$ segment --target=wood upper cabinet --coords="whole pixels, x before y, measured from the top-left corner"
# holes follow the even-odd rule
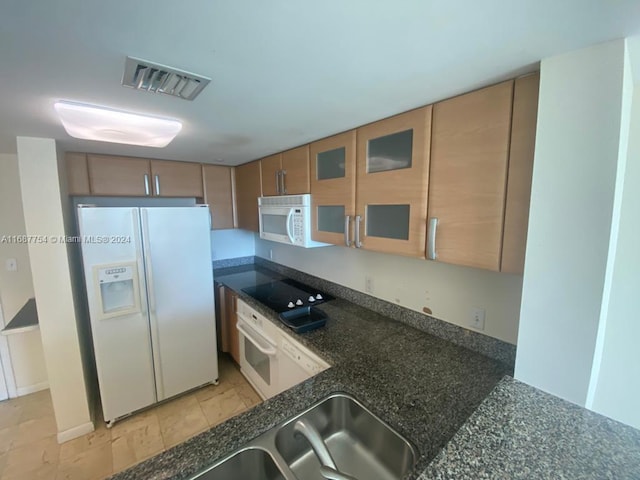
[[[225,229],[232,229],[235,225],[234,219],[233,184],[233,169],[227,166],[211,165],[202,165],[205,189],[204,193],[205,201],[209,206],[212,218],[212,230]]]
[[[354,226],[355,241],[359,237],[361,244],[355,246],[365,249],[424,258],[425,252],[427,197],[429,178],[430,139],[432,107],[426,106],[358,128],[357,133],[356,216]]]
[[[91,192],[94,195],[117,196],[145,196],[151,194],[150,159],[88,154],[87,159]]]
[[[258,197],[262,196],[261,162],[259,160],[235,167],[236,193],[237,215],[237,222],[238,228],[259,232]]]
[[[69,195],[90,195],[91,193],[87,163],[87,155],[84,153],[69,152],[65,154],[65,159],[67,183],[67,191]]]
[[[310,166],[310,188],[312,204],[312,229],[311,234],[313,240],[340,245],[351,246],[352,240],[349,222],[355,215],[356,177],[356,130],[346,132],[311,143],[309,148]]]
[[[259,162],[262,178],[262,191],[264,196],[270,196],[281,195],[281,182],[280,173],[282,168],[281,161],[281,154],[280,153],[261,159]]]
[[[196,163],[129,157],[91,154],[87,154],[87,165],[90,188],[90,194],[94,195],[117,196],[150,196],[173,197],[192,197],[203,198],[204,194],[201,165]],[[74,168],[82,168],[80,160],[76,159],[74,163]]]
[[[433,108],[433,118],[428,212],[429,222],[429,243],[426,248],[430,259],[435,252],[435,259],[443,262],[500,271],[511,121],[513,81],[508,81],[435,104]]]
[[[539,84],[539,73],[515,79],[509,161],[506,206],[503,239],[501,272],[522,274],[524,266],[531,188],[535,142]]]
[[[310,192],[309,177],[309,146],[305,145],[280,153],[266,157],[260,160],[262,177],[262,190],[264,196],[282,195],[291,194],[302,194]]]
[[[165,197],[196,197],[200,198],[204,197],[202,174],[201,165],[197,163],[163,160],[151,160],[151,175],[154,195]]]
[[[282,182],[283,188],[282,193],[287,195],[298,194],[305,194],[310,192],[309,165],[309,144],[286,151],[281,154],[282,172]]]

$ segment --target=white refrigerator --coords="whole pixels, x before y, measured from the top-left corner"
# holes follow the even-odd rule
[[[80,237],[93,343],[104,419],[109,427],[117,419],[140,409],[204,384],[217,382],[218,376],[214,304],[214,293],[210,237],[210,219],[208,206],[143,208],[78,206],[78,216]]]

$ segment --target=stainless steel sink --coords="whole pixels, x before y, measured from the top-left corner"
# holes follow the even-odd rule
[[[278,452],[300,480],[323,480],[327,478],[320,473],[321,464],[308,439],[294,431],[297,420],[301,420],[315,428],[334,461],[338,471],[361,480],[385,480],[400,479],[410,472],[415,462],[415,453],[411,445],[390,427],[354,399],[342,394],[335,394],[280,427],[275,438],[276,447]]]
[[[237,479],[248,480],[325,480],[329,479],[348,480],[399,480],[409,473],[415,465],[416,455],[412,445],[383,421],[374,415],[359,402],[347,394],[337,393],[321,401],[305,411],[266,432],[248,443],[245,447],[192,478],[199,480]]]
[[[206,471],[195,477],[199,480],[228,480],[232,479],[253,480],[284,480],[285,478],[268,452],[259,448],[247,448],[236,453],[219,462]]]

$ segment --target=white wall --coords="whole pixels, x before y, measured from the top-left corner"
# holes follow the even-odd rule
[[[0,298],[4,314],[5,322],[9,322],[30,297],[34,296],[28,249],[27,243],[0,243]],[[12,367],[18,395],[26,394],[48,387],[42,344],[39,330],[6,336],[9,347]],[[13,155],[0,154],[0,237],[4,235],[25,235],[25,228],[17,156]],[[5,268],[5,261],[10,258],[17,259],[18,271],[9,273]]]
[[[212,259],[217,260],[240,257],[251,256],[255,255],[255,245],[256,233],[238,229],[230,229],[228,230],[211,230],[211,237]]]
[[[532,192],[515,375],[518,379],[580,405],[585,405],[590,379],[603,301],[619,158],[625,48],[623,39],[542,60],[536,146],[533,176]]]
[[[64,440],[93,430],[76,325],[76,311],[69,268],[69,258],[67,248],[62,244],[31,242],[28,247],[35,295],[38,306],[42,341],[58,432],[58,440]],[[51,139],[17,137],[18,158],[26,234],[36,236],[47,237],[65,235],[58,173],[58,163],[55,141]]]
[[[521,276],[504,274],[395,255],[390,255],[336,246],[308,249],[299,248],[256,239],[256,255],[269,259],[271,249],[274,261],[365,293],[365,276],[371,276],[373,280],[373,295],[377,297],[422,313],[424,307],[430,308],[436,318],[467,328],[472,307],[486,308],[486,317],[484,334],[514,344],[517,338],[521,285]]]
[[[591,401],[589,407],[601,413],[640,429],[640,413],[638,409],[640,402],[640,359],[638,342],[640,338],[640,321],[638,321],[640,309],[640,226],[639,218],[640,206],[640,116],[640,74],[635,80],[636,84],[633,88],[630,127],[625,130],[632,132],[628,137],[626,169],[622,188],[617,236],[615,240],[615,250],[612,255],[613,263],[606,317],[601,329],[601,340],[599,347],[600,357],[594,366]],[[640,61],[640,47],[636,58]]]

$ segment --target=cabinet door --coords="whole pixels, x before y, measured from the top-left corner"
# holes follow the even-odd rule
[[[151,160],[151,170],[154,195],[165,197],[204,197],[201,167],[200,164],[195,163],[163,160]]]
[[[203,174],[205,186],[205,201],[209,206],[212,218],[212,228],[213,230],[234,228],[233,183],[233,179],[232,175],[233,171],[231,167],[215,165],[203,165]]]
[[[240,362],[240,351],[238,331],[236,327],[237,321],[237,301],[238,297],[237,294],[228,288],[225,288],[225,302],[229,352],[238,365]]]
[[[65,154],[65,159],[67,183],[67,191],[69,195],[91,195],[87,162],[87,155],[84,153],[74,153],[70,152]]]
[[[283,152],[281,156],[282,173],[283,177],[282,184],[284,187],[283,194],[305,194],[310,192],[309,167],[309,145],[299,147]]]
[[[262,196],[261,185],[261,163],[259,160],[236,167],[235,171],[236,189],[237,217],[237,222],[238,228],[259,232],[258,204],[258,197]]]
[[[360,239],[365,249],[425,258],[425,251],[427,195],[429,170],[429,151],[432,107],[428,106],[361,127],[357,131],[357,171],[356,214],[362,217],[360,229]]]
[[[87,158],[92,195],[119,196],[145,196],[150,194],[150,161],[147,159],[101,155],[88,154]]]
[[[513,105],[513,112],[507,186],[507,192],[503,239],[501,271],[509,273],[523,274],[530,200],[536,129],[539,82],[539,73],[515,79]]]
[[[312,239],[318,241],[345,246],[348,234],[351,243],[353,239],[351,232],[345,234],[345,228],[350,229],[349,225],[345,226],[346,215],[352,219],[355,214],[356,176],[356,130],[347,132],[314,142],[310,146],[311,183],[310,187],[312,203]]]
[[[435,253],[438,261],[499,271],[500,267],[502,237],[511,118],[513,81],[509,81],[435,104],[433,112],[433,126],[429,196],[429,216],[431,225],[437,217],[437,226],[435,232]]]
[[[281,180],[279,176],[281,168],[281,154],[277,154],[261,159],[259,163],[261,169],[262,181],[262,191],[264,196],[274,196],[283,194],[280,190]]]

